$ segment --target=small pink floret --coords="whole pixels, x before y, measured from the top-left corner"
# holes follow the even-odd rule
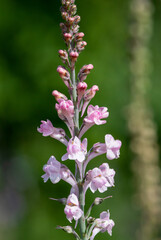
[[[106,157],[110,160],[116,159],[119,158],[120,154],[120,149],[122,144],[120,140],[114,140],[113,136],[109,134],[105,135],[105,141],[107,153],[106,152]]]
[[[69,159],[72,160],[77,160],[78,162],[82,162],[86,159],[85,158],[87,151],[87,139],[84,139],[81,144],[81,142],[79,138],[77,137],[73,138],[75,139],[70,139],[68,143],[67,152],[64,156],[63,154],[62,161]]]
[[[41,121],[42,125],[41,123],[40,128],[37,128],[37,131],[41,133],[42,133],[43,136],[49,136],[53,134],[54,130],[54,128],[50,120],[44,121],[43,120]]]
[[[71,194],[70,194],[67,200],[67,203],[65,208],[64,211],[68,220],[71,222],[74,217],[74,220],[77,220],[82,216],[83,212],[80,208],[79,206],[79,202],[77,196],[73,193]]]
[[[105,107],[99,107],[98,105],[94,106],[90,105],[89,106],[87,110],[87,115],[84,119],[85,124],[86,123],[99,125],[107,123],[106,122],[106,120],[100,120],[103,118],[107,118],[109,116],[109,112],[106,111],[109,110]]]
[[[107,231],[110,236],[112,235],[112,228],[113,228],[115,224],[113,220],[110,219],[110,214],[108,209],[107,213],[106,211],[104,211],[100,214],[100,218],[98,218],[95,220],[96,224],[96,225],[92,233],[92,235],[90,239],[91,240],[93,240],[97,233],[98,234],[99,232],[103,232],[102,233],[106,231]]]

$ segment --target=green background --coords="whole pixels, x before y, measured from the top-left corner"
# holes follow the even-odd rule
[[[59,26],[61,19],[59,10],[60,0],[0,0],[0,240],[72,239],[73,237],[61,231],[56,229],[56,225],[70,225],[63,212],[63,206],[56,202],[49,200],[49,197],[59,198],[68,196],[70,188],[63,180],[54,186],[49,180],[45,185],[40,177],[43,173],[42,168],[52,154],[59,160],[66,151],[62,144],[53,139],[43,137],[35,130],[42,120],[50,119],[55,127],[67,128],[59,118],[55,110],[55,100],[51,93],[55,89],[66,94],[67,90],[55,69],[61,62],[58,56],[58,49],[65,49]],[[89,87],[95,84],[99,86],[100,90],[92,101],[92,105],[107,106],[110,114],[106,125],[95,126],[86,133],[89,143],[89,148],[97,141],[103,142],[105,133],[109,133],[122,141],[121,157],[117,160],[111,161],[110,167],[116,169],[115,187],[104,194],[97,192],[93,195],[89,190],[87,194],[87,208],[95,196],[113,195],[113,198],[108,200],[93,210],[93,216],[98,217],[101,211],[110,209],[111,216],[116,225],[113,230],[113,236],[109,237],[107,233],[98,235],[96,239],[135,240],[135,234],[139,226],[139,211],[134,197],[136,188],[131,167],[132,155],[129,147],[130,139],[130,134],[127,127],[127,109],[130,97],[129,54],[129,27],[130,21],[129,0],[101,0],[77,0],[78,13],[81,17],[80,30],[85,33],[84,39],[88,44],[85,51],[81,54],[77,63],[77,71],[85,64],[93,63],[94,68],[86,81]],[[158,141],[161,142],[161,120],[160,99],[161,80],[161,1],[153,1],[155,7],[153,33],[150,47],[152,52],[153,72],[151,76],[151,84],[149,94],[149,101],[154,114],[154,118],[158,128]],[[104,155],[93,160],[89,167],[100,166],[106,159]],[[73,160],[65,163],[73,170],[74,164]]]

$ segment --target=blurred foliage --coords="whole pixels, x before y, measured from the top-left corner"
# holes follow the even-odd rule
[[[55,126],[66,128],[57,115],[54,107],[55,101],[51,94],[52,90],[56,89],[67,94],[67,90],[55,70],[60,63],[57,50],[65,48],[59,27],[61,19],[59,11],[60,0],[0,0],[0,7],[0,240],[26,240],[59,239],[63,238],[67,240],[73,237],[55,229],[56,225],[68,225],[63,212],[63,207],[56,202],[50,201],[49,197],[59,198],[67,196],[70,188],[62,181],[54,186],[48,181],[45,185],[40,177],[43,173],[42,168],[52,154],[59,160],[66,150],[58,141],[48,138],[44,138],[35,130],[42,120],[50,119]],[[82,19],[80,30],[85,33],[85,40],[88,44],[85,51],[81,55],[77,64],[77,71],[84,64],[92,63],[95,67],[86,81],[90,87],[94,84],[98,85],[100,89],[92,103],[108,107],[110,114],[107,124],[99,127],[94,126],[86,135],[89,140],[89,147],[97,141],[103,141],[105,132],[110,133],[116,138],[122,139],[121,159],[110,162],[110,166],[116,170],[116,187],[105,193],[114,197],[108,200],[99,207],[93,210],[93,215],[98,217],[101,210],[110,209],[111,217],[116,223],[111,239],[127,239],[134,240],[136,231],[138,227],[138,213],[136,203],[133,198],[135,186],[131,169],[131,153],[129,147],[129,134],[126,121],[127,107],[129,100],[129,23],[129,0],[103,1],[91,0],[77,1],[78,11]],[[159,0],[154,0],[155,9],[154,16],[154,30],[151,45],[153,68],[151,86],[149,86],[149,98],[158,127],[159,143],[161,140],[161,113],[159,104],[161,84],[160,78],[161,74],[161,44],[161,13],[161,4]],[[89,167],[98,166],[105,160],[105,156],[94,159]],[[101,195],[97,192],[94,196],[88,191],[87,198],[87,207],[91,202],[92,197]],[[107,234],[100,234],[96,238],[107,239]],[[74,161],[70,161],[66,163],[72,170]]]

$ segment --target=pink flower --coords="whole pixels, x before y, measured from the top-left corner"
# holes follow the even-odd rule
[[[93,193],[97,190],[99,190],[101,193],[106,191],[108,187],[110,187],[114,186],[114,181],[115,171],[112,169],[110,169],[108,164],[107,163],[103,163],[99,168],[94,168],[93,170],[89,170],[87,174],[86,181],[85,186],[86,184],[86,191],[89,186],[90,188]]]
[[[46,165],[44,165],[43,169],[45,173],[42,177],[44,180],[44,182],[48,182],[47,181],[50,177],[51,182],[55,184],[56,183],[58,183],[61,179],[61,173],[60,171],[61,167],[61,163],[57,161],[55,157],[53,156],[51,156]]]
[[[108,209],[107,213],[106,211],[104,211],[100,214],[100,218],[96,219],[95,221],[96,225],[92,233],[92,235],[90,239],[91,240],[93,240],[97,233],[99,233],[101,231],[102,233],[106,231],[107,231],[110,236],[112,235],[112,229],[115,224],[113,220],[110,219],[110,214]]]
[[[55,184],[59,182],[62,179],[71,185],[74,186],[76,185],[76,181],[75,178],[67,167],[59,162],[58,162],[54,156],[51,156],[46,165],[44,165],[43,169],[45,173],[42,177],[44,180],[44,182],[47,182],[50,177],[51,182]]]
[[[88,109],[87,110],[87,115],[84,119],[84,121],[82,126],[80,130],[79,137],[82,137],[85,132],[91,127],[95,124],[98,125],[105,124],[106,122],[106,120],[102,120],[100,119],[107,118],[109,116],[109,112],[106,111],[109,110],[105,107],[99,107],[98,105],[94,106],[93,105],[89,105]]]
[[[87,116],[84,118],[84,122],[86,123],[99,125],[107,123],[106,122],[106,120],[100,120],[103,118],[107,118],[109,116],[109,112],[106,111],[109,110],[105,107],[100,107],[97,105],[95,106],[89,105],[87,112]]]
[[[98,189],[101,193],[106,191],[107,190],[106,183],[107,185],[107,181],[106,179],[103,175],[100,169],[99,168],[95,168],[92,170],[88,171],[87,175],[87,179],[90,183],[89,184],[90,189],[93,193]]]
[[[82,162],[86,159],[85,158],[87,151],[87,139],[84,139],[81,144],[81,142],[79,138],[75,136],[75,138],[74,139],[70,139],[68,143],[67,152],[66,154],[62,156],[62,161],[69,159],[72,160],[77,160],[78,162]]]
[[[64,210],[65,213],[68,220],[71,222],[74,217],[74,220],[77,220],[82,216],[83,212],[80,208],[79,206],[79,202],[77,197],[76,195],[72,193],[73,194],[70,194],[67,200],[67,204]]]
[[[57,102],[55,106],[59,117],[66,123],[68,127],[72,134],[72,131],[70,130],[73,130],[74,125],[73,121],[74,113],[74,106],[72,101],[70,100],[64,101],[66,100],[61,99],[60,98],[59,103],[58,105]]]
[[[105,135],[106,153],[106,157],[110,160],[112,160],[116,158],[116,159],[119,158],[120,154],[120,149],[122,144],[120,140],[114,140],[113,136],[109,134]]]
[[[88,155],[88,157],[84,164],[84,172],[85,170],[87,165],[90,161],[91,160],[96,157],[105,153],[106,153],[106,157],[110,160],[116,159],[119,158],[120,153],[120,149],[122,144],[120,140],[114,140],[113,136],[109,134],[108,134],[106,135],[105,136],[105,143],[99,143],[99,142],[93,145],[92,150]]]
[[[99,168],[101,171],[103,175],[106,179],[108,183],[109,184],[106,184],[107,187],[111,187],[114,186],[114,179],[115,173],[114,169],[110,169],[108,163],[103,163]]]
[[[50,120],[46,120],[48,121],[41,121],[42,125],[41,123],[40,128],[37,128],[37,131],[41,133],[42,133],[43,136],[49,136],[58,140],[64,144],[67,145],[68,141],[65,138],[66,134],[64,130],[60,128],[57,128],[53,127],[53,126]]]

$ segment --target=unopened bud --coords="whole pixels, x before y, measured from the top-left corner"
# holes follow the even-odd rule
[[[76,34],[79,30],[79,25],[75,25],[73,28],[73,33]]]
[[[77,42],[76,48],[77,48],[79,52],[83,51],[85,47],[87,44],[88,43],[84,41],[81,41]]]
[[[70,234],[73,233],[73,230],[71,226],[57,226],[57,229],[61,229]]]
[[[70,10],[72,15],[75,15],[77,11],[77,9],[76,5],[71,5]]]
[[[58,51],[59,53],[60,58],[64,61],[68,59],[68,55],[66,50],[60,50]]]
[[[94,201],[94,205],[98,205],[102,203],[104,199],[102,198],[97,197]]]
[[[69,17],[68,20],[69,24],[72,25],[75,21],[75,17]]]
[[[67,27],[64,23],[60,23],[60,27],[62,31],[62,33],[68,32],[67,31]]]
[[[69,33],[64,33],[64,35],[63,35],[66,42],[68,42],[72,39],[72,35]]]
[[[84,81],[87,77],[87,76],[93,68],[94,68],[92,64],[87,64],[89,65],[85,65],[81,68],[79,73],[78,76],[80,80],[80,81]]]
[[[75,19],[74,23],[77,24],[79,23],[81,19],[79,15],[78,15],[74,17],[76,18]]]
[[[55,89],[52,93],[52,94],[55,98],[58,103],[60,99],[67,100],[69,99],[65,96],[65,95],[61,93],[56,90]]]
[[[72,51],[72,53],[71,51],[69,55],[72,62],[76,62],[79,55],[78,52],[74,51]]]
[[[84,38],[84,33],[82,32],[78,33],[75,35],[75,41],[82,41],[83,36]]]
[[[92,224],[95,220],[95,218],[91,217],[90,216],[87,220],[88,225],[89,224]]]
[[[95,86],[92,86],[92,88],[86,91],[84,95],[84,100],[86,101],[90,101],[95,95],[97,90],[98,92],[99,89],[97,85],[93,85]]]
[[[66,12],[62,12],[61,14],[63,19],[66,21],[68,20],[69,16],[70,15]]]

